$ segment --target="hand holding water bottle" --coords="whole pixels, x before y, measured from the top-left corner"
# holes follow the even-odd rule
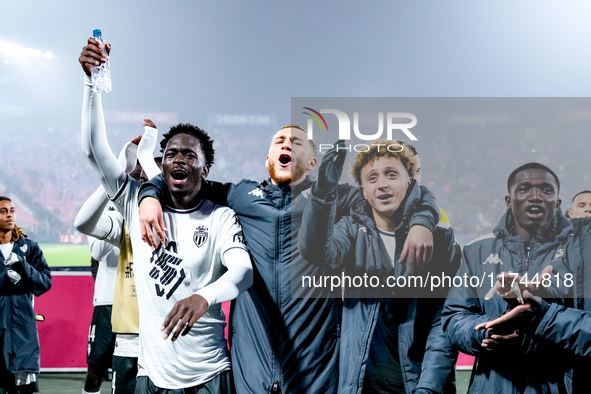
[[[88,38],[87,44],[83,49],[80,55],[79,61],[86,75],[91,76],[93,84],[93,90],[100,93],[108,93],[111,89],[110,66],[109,57],[111,45],[103,41],[100,30],[96,29],[93,33],[93,37]]]

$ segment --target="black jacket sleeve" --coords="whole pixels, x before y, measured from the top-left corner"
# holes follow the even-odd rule
[[[223,183],[203,180],[201,184],[201,193],[203,197],[219,205],[228,206],[228,197],[234,185],[231,183]],[[155,198],[162,202],[168,197],[167,186],[163,179],[163,175],[159,174],[141,186],[138,200],[139,204],[144,198],[149,197]]]
[[[21,277],[20,285],[25,293],[31,293],[38,296],[48,291],[52,285],[50,269],[45,259],[41,250],[35,241],[28,240],[25,245],[31,249],[26,257],[17,253],[20,262],[14,264],[13,268]]]
[[[339,267],[343,263],[344,259],[352,245],[352,240],[347,234],[346,227],[342,221],[335,226],[335,220],[337,208],[337,201],[334,193],[327,196],[316,196],[312,190],[304,211],[300,228],[298,232],[298,246],[303,258],[309,262],[316,265],[327,265],[333,268]]]

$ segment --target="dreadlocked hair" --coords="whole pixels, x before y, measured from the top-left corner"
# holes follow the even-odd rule
[[[26,236],[26,234],[24,232],[24,228],[22,227],[20,227],[15,224],[12,231],[12,237],[11,241],[13,242],[17,242],[19,239],[27,237]]]

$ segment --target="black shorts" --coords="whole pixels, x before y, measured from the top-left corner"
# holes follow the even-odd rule
[[[235,390],[233,383],[232,374],[230,370],[227,370],[222,372],[206,383],[196,386],[183,389],[161,389],[154,385],[152,381],[146,376],[139,376],[137,379],[136,394],[160,394],[164,393],[169,394],[234,394]]]
[[[136,386],[136,380],[138,368],[137,357],[126,357],[114,356],[112,366],[113,371],[112,388],[112,394],[134,394]]]
[[[106,369],[110,367],[112,362],[116,336],[112,331],[111,320],[112,305],[100,305],[95,307],[89,332],[88,343],[87,364],[98,365]]]

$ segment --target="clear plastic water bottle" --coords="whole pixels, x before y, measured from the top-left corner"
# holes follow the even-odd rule
[[[106,93],[110,92],[112,88],[111,79],[110,66],[110,62],[109,57],[105,48],[103,47],[103,52],[107,59],[105,63],[103,63],[98,66],[91,66],[92,90],[98,93]],[[93,38],[97,41],[104,46],[105,43],[103,39],[101,30],[96,28],[93,32]]]

